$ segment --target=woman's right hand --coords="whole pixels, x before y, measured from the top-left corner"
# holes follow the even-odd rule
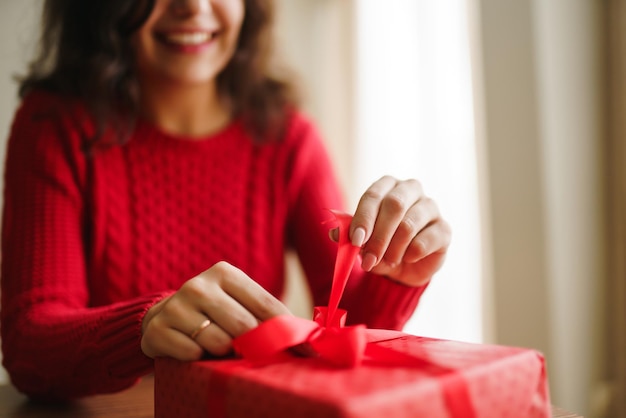
[[[184,361],[200,360],[205,351],[217,356],[224,356],[232,351],[232,339],[256,327],[260,322],[278,315],[291,315],[286,306],[240,270],[225,262],[219,262],[201,274],[189,280],[175,293],[157,303],[147,311],[143,319],[141,347],[145,355],[152,358],[163,356],[171,357]]]

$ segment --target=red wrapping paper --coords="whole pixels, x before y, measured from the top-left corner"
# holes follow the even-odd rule
[[[155,417],[162,417],[359,417],[430,417],[498,418],[505,417],[534,418],[547,417],[551,415],[544,361],[539,352],[521,348],[473,344],[417,337],[387,330],[367,330],[362,326],[343,328],[346,312],[337,308],[359,249],[351,245],[348,237],[349,215],[335,213],[340,228],[339,247],[329,306],[315,309],[315,322],[293,317],[276,317],[233,341],[234,348],[243,358],[182,363],[172,359],[157,359],[155,363]],[[288,348],[305,344],[312,357],[296,357]]]
[[[214,417],[285,418],[289,417],[402,418],[416,417],[439,418],[457,417],[504,418],[542,418],[551,416],[543,358],[533,350],[510,347],[483,345],[431,339],[394,333],[397,338],[374,344],[404,353],[420,356],[432,362],[431,366],[422,368],[363,365],[352,368],[337,368],[318,358],[301,358],[287,356],[273,363],[261,364],[242,359],[234,359],[185,363],[170,359],[158,359],[156,363],[155,394],[155,418],[177,417],[186,418]],[[471,410],[451,411],[445,389],[458,387],[463,384],[469,397]]]

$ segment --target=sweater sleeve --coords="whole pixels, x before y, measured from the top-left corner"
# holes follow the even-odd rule
[[[309,283],[315,306],[325,306],[328,302],[337,247],[329,238],[328,233],[329,227],[323,223],[331,218],[328,209],[344,209],[344,204],[330,159],[315,128],[301,116],[296,116],[289,131],[294,147],[289,189],[288,194],[291,198],[290,231],[290,240],[295,246]],[[410,287],[362,270],[359,265],[355,265],[343,296],[341,307],[348,310],[348,323],[362,323],[372,328],[401,329],[413,313],[426,286]]]
[[[165,295],[154,294],[106,306],[90,307],[89,280],[87,274],[85,216],[86,161],[81,148],[80,131],[73,120],[60,110],[60,100],[52,100],[46,96],[29,96],[24,102],[15,117],[9,139],[6,157],[2,243],[1,294],[1,327],[3,362],[16,388],[34,398],[64,399],[120,390],[131,385],[152,369],[152,362],[140,350],[141,322],[146,310]]]

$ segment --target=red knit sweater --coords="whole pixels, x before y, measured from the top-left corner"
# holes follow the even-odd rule
[[[65,398],[122,390],[150,371],[153,363],[140,350],[142,316],[154,303],[221,259],[238,267],[279,298],[284,286],[284,249],[296,249],[316,304],[326,305],[336,249],[322,221],[329,218],[324,208],[342,208],[338,186],[318,133],[302,114],[291,117],[284,141],[255,145],[237,121],[213,136],[195,140],[167,135],[146,122],[139,122],[128,143],[86,152],[85,141],[94,130],[82,106],[50,94],[36,93],[26,98],[17,112],[10,135],[7,154],[2,239],[2,279],[1,320],[3,362],[16,388],[34,397]],[[356,269],[349,283],[342,306],[349,310],[349,320],[373,327],[401,328],[415,308],[423,288],[410,288]]]

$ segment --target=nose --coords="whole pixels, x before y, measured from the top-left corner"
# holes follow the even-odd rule
[[[172,0],[170,5],[172,12],[179,16],[184,17],[209,12],[212,8],[212,0]]]

